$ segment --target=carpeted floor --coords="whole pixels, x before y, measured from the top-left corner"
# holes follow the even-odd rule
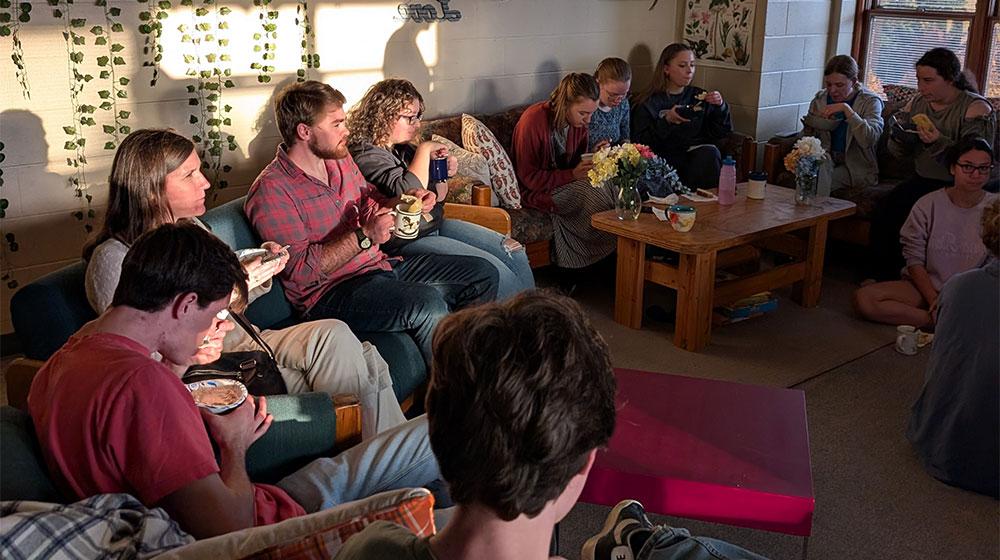
[[[941,484],[927,475],[917,461],[903,433],[910,406],[920,389],[929,348],[922,349],[916,357],[901,356],[892,349],[894,329],[860,321],[850,312],[849,297],[855,286],[835,270],[826,278],[820,307],[806,311],[783,296],[775,314],[712,330],[712,342],[706,351],[697,355],[676,349],[670,341],[671,323],[646,319],[640,332],[619,326],[611,320],[613,273],[601,269],[579,284],[575,297],[585,306],[611,347],[615,366],[802,389],[806,392],[816,509],[808,553],[810,559],[878,558],[883,559],[937,558],[998,558],[998,501]],[[723,538],[774,559],[801,558],[803,540],[797,537],[653,515],[654,522],[689,528],[694,534]],[[609,508],[579,503],[561,524],[562,556],[578,559],[583,540],[600,529]],[[668,293],[648,288],[646,302],[671,307]]]

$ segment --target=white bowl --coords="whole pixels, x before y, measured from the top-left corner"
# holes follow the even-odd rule
[[[206,409],[215,414],[220,414],[240,406],[244,402],[248,395],[247,389],[241,382],[228,379],[212,379],[186,384],[186,388],[191,392],[195,403],[198,407]],[[217,387],[235,387],[238,398],[235,400],[231,400],[225,404],[214,403],[210,404],[200,401],[196,392],[200,389],[209,389]]]

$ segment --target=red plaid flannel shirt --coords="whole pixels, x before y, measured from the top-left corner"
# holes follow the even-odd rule
[[[342,267],[330,274],[324,273],[321,267],[322,244],[360,227],[359,217],[376,211],[382,199],[376,188],[366,182],[351,156],[337,160],[325,160],[329,179],[328,185],[308,175],[292,162],[281,144],[273,161],[264,168],[249,190],[243,210],[262,239],[290,246],[288,264],[280,275],[287,296],[294,307],[301,313],[308,311],[329,288],[341,281],[374,270],[391,270],[388,258],[376,245],[359,253]]]

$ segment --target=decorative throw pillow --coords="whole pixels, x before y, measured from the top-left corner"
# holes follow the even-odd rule
[[[456,176],[464,176],[472,178],[484,185],[488,186],[492,186],[489,165],[485,157],[477,153],[472,152],[465,149],[446,138],[438,135],[432,135],[432,140],[447,146],[450,155],[456,157],[458,165]]]
[[[916,89],[908,86],[896,85],[884,85],[884,89],[887,104],[893,108],[901,109],[912,99],[919,93]]]
[[[448,179],[448,192],[445,198],[445,202],[463,204],[472,204],[472,187],[482,183],[478,179],[464,175],[458,174]]]
[[[433,497],[427,489],[417,488],[384,492],[359,501],[352,502],[308,515],[291,519],[269,526],[255,527],[200,541],[169,552],[158,558],[237,558],[259,560],[283,559],[304,560],[334,557],[349,537],[359,532],[374,521],[383,520],[401,525],[420,537],[429,537],[435,533],[433,514]]]
[[[465,149],[484,156],[489,166],[492,187],[499,199],[501,206],[508,209],[521,209],[521,198],[518,183],[512,162],[492,132],[482,123],[470,115],[462,114],[462,138]]]

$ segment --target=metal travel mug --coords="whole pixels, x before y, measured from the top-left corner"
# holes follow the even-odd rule
[[[430,176],[430,184],[447,181],[448,176],[448,161],[446,157],[441,157],[439,158],[432,158],[430,162],[429,174]]]

